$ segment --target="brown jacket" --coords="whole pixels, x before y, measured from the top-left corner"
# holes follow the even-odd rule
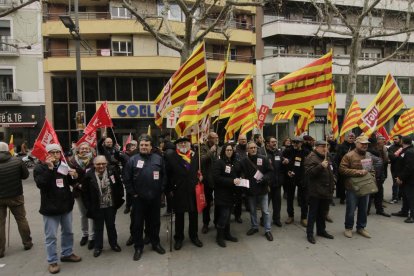
[[[351,185],[349,182],[349,178],[352,177],[360,177],[362,176],[356,172],[363,169],[361,162],[362,159],[365,159],[370,158],[369,154],[361,155],[358,153],[356,149],[354,149],[348,153],[343,157],[339,167],[339,173],[343,176],[345,177],[345,187],[348,191],[349,190],[351,189]],[[373,165],[370,172],[375,178],[375,172],[373,169]]]
[[[325,156],[321,155],[315,151],[312,151],[306,158],[304,163],[305,169],[305,174],[307,179],[308,189],[309,196],[317,198],[331,199],[334,191],[334,177],[332,163],[328,155],[327,160],[329,164],[328,168],[324,168],[321,163],[324,161]]]

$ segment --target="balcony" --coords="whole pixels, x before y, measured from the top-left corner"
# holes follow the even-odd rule
[[[0,10],[6,10],[11,8],[12,6],[13,0],[0,0]]]
[[[17,105],[22,103],[22,101],[21,92],[13,91],[0,91],[0,104],[5,105]]]
[[[19,56],[19,52],[17,48],[18,46],[18,45],[16,41],[11,39],[8,37],[1,37],[0,35],[0,56]]]

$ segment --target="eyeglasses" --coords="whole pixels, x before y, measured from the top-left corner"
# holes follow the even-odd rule
[[[59,154],[62,152],[58,151],[51,151],[48,153],[53,154]]]

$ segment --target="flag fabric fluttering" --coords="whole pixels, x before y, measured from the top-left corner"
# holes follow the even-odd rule
[[[331,122],[331,131],[334,139],[337,139],[339,135],[339,130],[337,113],[336,100],[336,95],[334,87],[334,85],[332,85],[332,89],[331,100],[329,104],[327,118],[327,120]]]
[[[96,130],[86,134],[85,132],[83,135],[77,142],[76,145],[78,146],[83,143],[85,142],[89,144],[91,148],[96,148],[97,143],[97,139]]]
[[[155,122],[158,127],[162,127],[162,121],[169,111],[176,107],[184,104],[193,86],[193,82],[196,77],[197,81],[197,87],[198,95],[204,94],[208,90],[207,83],[205,45],[202,43],[196,47],[191,55],[184,64],[182,64],[178,70],[173,74],[163,89],[154,102],[158,106],[156,114],[156,118]]]
[[[332,50],[330,52],[313,62],[300,69],[289,74],[277,81],[271,84],[272,89],[275,93],[275,98],[272,109],[272,113],[277,113],[300,108],[314,106],[320,104],[327,103],[330,101],[332,86]]]
[[[411,134],[414,133],[414,108],[411,108],[411,109],[404,111],[402,115],[399,118],[397,122],[394,126],[390,133],[390,137],[392,138],[393,136],[398,135],[406,136]]]
[[[45,161],[48,154],[46,150],[46,146],[50,144],[60,144],[57,137],[56,133],[54,129],[48,120],[45,117],[45,121],[43,126],[34,144],[31,154],[37,158],[41,161]]]
[[[371,104],[366,108],[362,114],[358,123],[360,127],[363,131],[365,135],[369,137],[373,133],[387,122],[397,113],[404,107],[404,102],[399,88],[395,80],[391,74],[387,74],[387,75],[380,90],[375,98]]]
[[[10,136],[9,145],[9,151],[12,156],[16,155],[15,154],[14,145],[14,136],[12,135]]]
[[[387,131],[383,125],[382,127],[377,130],[377,137],[381,135],[382,136],[384,137],[386,141],[389,141],[390,139],[390,137]]]
[[[130,143],[132,139],[132,134],[130,133],[126,141],[125,142],[124,146],[123,147],[123,152],[127,151],[126,150],[126,145]]]
[[[294,111],[296,114],[300,114],[300,116],[296,125],[295,130],[295,136],[299,136],[303,133],[308,130],[309,126],[309,124],[315,121],[315,118],[314,107],[310,107],[306,108],[302,108]]]
[[[341,140],[343,140],[343,138],[347,132],[352,131],[352,129],[358,127],[358,121],[360,120],[362,113],[361,109],[358,102],[356,98],[354,98],[351,104],[342,124],[341,130],[340,133]]]
[[[195,78],[191,90],[178,119],[175,129],[178,136],[191,135],[191,127],[198,123],[198,113],[197,115],[198,109],[197,96],[198,92],[197,89],[198,85],[197,78]]]
[[[289,111],[277,113],[274,118],[272,122],[272,124],[274,124],[281,120],[291,120],[294,114],[294,110],[289,110]]]
[[[109,113],[107,102],[105,101],[98,109],[94,115],[91,119],[87,126],[84,130],[84,134],[89,134],[94,131],[95,131],[99,128],[108,127],[113,127],[113,123]]]

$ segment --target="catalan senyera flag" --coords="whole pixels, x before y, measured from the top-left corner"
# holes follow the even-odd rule
[[[331,129],[334,139],[337,139],[339,135],[339,130],[337,113],[336,100],[336,95],[335,90],[333,84],[332,87],[331,98],[328,109],[327,120],[331,122]]]
[[[346,133],[352,130],[353,128],[358,127],[358,121],[360,120],[362,113],[361,109],[358,102],[355,96],[344,119],[340,133],[341,139],[344,137],[345,133]]]
[[[230,47],[229,46],[225,60],[220,72],[202,104],[198,112],[199,116],[199,120],[214,112],[220,109],[220,103],[224,88],[226,73],[228,60],[229,52]]]
[[[231,117],[232,114],[240,95],[244,93],[246,91],[250,90],[252,86],[252,76],[248,75],[244,80],[233,92],[230,97],[229,97],[224,101],[220,103],[220,112],[219,116],[216,120],[216,121],[222,119]]]
[[[392,137],[396,135],[399,135],[406,136],[411,134],[414,133],[414,107],[410,109],[405,111],[400,117],[397,122],[394,126],[390,133],[390,137]]]
[[[317,60],[271,84],[272,89],[275,93],[275,98],[272,110],[273,113],[277,113],[300,108],[313,106],[324,103],[328,103],[331,97],[332,81],[332,49],[331,51]]]
[[[14,136],[12,135],[10,136],[9,147],[9,151],[12,156],[16,155],[15,154],[14,147]]]
[[[373,133],[382,126],[397,113],[404,107],[404,102],[399,88],[395,80],[391,74],[387,74],[387,75],[381,88],[374,100],[365,110],[362,114],[360,119],[358,123],[360,127],[363,131],[365,135],[369,137]]]
[[[156,114],[156,123],[160,128],[162,125],[162,120],[170,110],[185,103],[192,88],[194,79],[197,78],[197,86],[198,96],[208,91],[207,82],[206,63],[204,42],[196,47],[191,55],[187,60],[173,75],[169,80],[159,95],[154,102],[158,106]]]
[[[315,121],[315,118],[314,107],[307,107],[309,108],[304,108],[300,109],[299,113],[296,114],[301,114],[296,125],[295,130],[295,135],[298,136],[299,136],[307,130],[310,123]],[[295,110],[295,114],[297,110]]]
[[[191,89],[188,97],[181,112],[175,128],[176,132],[179,137],[185,135],[192,134],[188,133],[191,128],[194,124],[198,123],[198,117],[197,113],[198,109],[197,97],[198,91],[197,92],[198,83],[196,78],[195,78]]]
[[[240,135],[245,135],[249,132],[253,130],[255,128],[259,129],[259,127],[257,121],[257,114],[255,114],[252,112],[257,112],[255,111],[251,112],[253,113],[248,117],[250,117],[242,126],[240,130]]]
[[[272,122],[272,124],[274,124],[279,121],[282,120],[288,120],[292,119],[293,115],[295,114],[293,109],[288,111],[279,113],[278,112],[275,116]]]

